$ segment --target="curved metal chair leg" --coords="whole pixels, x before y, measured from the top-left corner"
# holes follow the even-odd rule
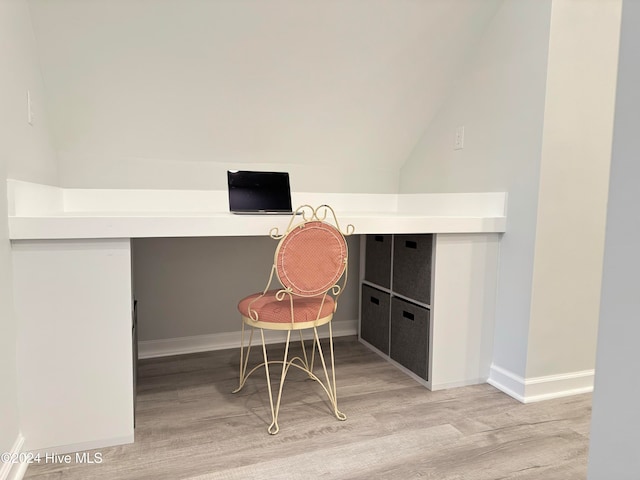
[[[269,398],[270,406],[272,414],[272,422],[267,431],[271,434],[276,434],[279,429],[277,425],[277,418],[274,412],[273,398],[269,370],[269,365],[264,337],[264,331],[261,329],[262,344],[267,385],[268,389]],[[272,432],[274,424],[276,429]]]
[[[243,320],[241,328],[241,341],[240,358],[239,381],[239,386],[231,393],[237,393],[243,388],[248,376],[246,373],[250,351],[251,350],[252,340],[254,330],[252,327],[250,333],[248,345],[245,353],[244,341],[245,333],[245,324]]]
[[[306,369],[310,370],[309,362],[308,358],[305,344],[304,339],[302,334],[302,330],[299,330],[299,334],[300,338],[301,348],[303,356],[303,363]]]
[[[332,382],[327,371],[325,359],[319,339],[317,329],[318,328],[314,327],[314,337],[318,347],[318,351],[327,384],[327,392],[335,415],[337,419],[343,421],[347,419],[346,415],[338,410],[337,401],[337,391],[335,377],[335,366],[331,322],[329,322],[329,337],[331,358]]]
[[[342,421],[346,420],[346,415],[338,410],[337,405],[337,388],[335,376],[335,371],[334,348],[332,334],[332,326],[330,321],[329,323],[330,345],[331,363],[332,377],[333,383],[334,401],[335,413],[337,418]]]
[[[273,409],[273,402],[271,402],[272,410],[272,416],[273,420],[271,424],[268,428],[268,432],[273,435],[277,434],[279,430],[278,421],[279,408],[280,408],[282,393],[285,378],[289,368],[289,364],[287,362],[290,339],[291,331],[287,331],[287,338],[285,346],[284,356],[282,364],[282,369],[280,383],[279,387],[277,400],[275,409]]]

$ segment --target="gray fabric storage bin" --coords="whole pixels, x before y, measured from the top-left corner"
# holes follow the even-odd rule
[[[360,337],[382,352],[388,355],[389,351],[389,326],[390,304],[390,295],[387,293],[363,284],[362,287]]]
[[[393,260],[393,281],[392,290],[401,295],[426,304],[431,304],[431,271],[433,234],[419,234],[417,235],[396,235],[394,239]]]
[[[365,273],[365,280],[390,289],[391,275],[391,255],[392,235],[375,235],[371,234],[366,236]]]
[[[428,381],[429,335],[430,310],[395,297],[391,301],[391,324],[390,357],[422,378]]]

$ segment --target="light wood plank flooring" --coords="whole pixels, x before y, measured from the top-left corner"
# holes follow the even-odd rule
[[[585,479],[591,406],[590,394],[524,405],[486,384],[431,393],[350,337],[336,339],[336,358],[340,409],[349,417],[344,423],[333,417],[321,387],[292,368],[285,387],[280,415],[280,434],[268,436],[269,408],[263,369],[254,374],[240,394],[229,393],[237,386],[238,349],[139,361],[137,420],[134,444],[94,450],[103,456],[102,464],[31,465],[25,479],[170,479],[210,480],[215,479],[401,479],[422,478],[442,480],[572,480]]]

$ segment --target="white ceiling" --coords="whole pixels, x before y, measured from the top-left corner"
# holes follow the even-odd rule
[[[244,163],[352,164],[371,167],[400,168],[453,84],[457,72],[498,7],[501,0],[29,0],[46,92],[46,107],[59,154]]]

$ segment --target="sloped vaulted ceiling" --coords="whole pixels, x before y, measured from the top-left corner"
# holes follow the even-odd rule
[[[399,169],[453,83],[456,72],[499,5],[499,0],[29,0],[46,92],[48,115],[59,154],[242,163],[336,164],[346,163]]]

